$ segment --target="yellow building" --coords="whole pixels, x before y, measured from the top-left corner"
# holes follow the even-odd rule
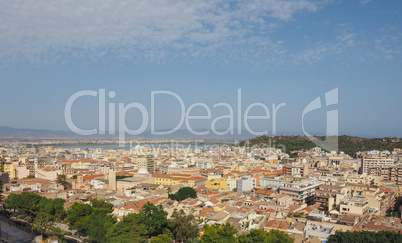
[[[16,177],[16,171],[14,165],[10,163],[6,163],[5,165],[4,163],[4,172],[8,172],[10,180],[11,179],[17,178]]]
[[[277,164],[280,162],[278,160],[274,159],[270,160],[268,160],[268,163],[271,164]]]
[[[181,185],[190,187],[199,186],[205,185],[205,180],[207,180],[203,177],[200,177],[194,176],[190,174],[164,174],[154,173],[153,176],[154,180],[154,184],[162,185],[166,186]]]
[[[210,180],[207,180],[205,185],[209,190],[226,189],[227,189],[227,181],[223,179],[214,179]]]

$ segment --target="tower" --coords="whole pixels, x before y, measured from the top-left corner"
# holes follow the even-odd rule
[[[116,174],[116,171],[115,170],[111,168],[109,171],[109,189],[112,190],[117,190]]]

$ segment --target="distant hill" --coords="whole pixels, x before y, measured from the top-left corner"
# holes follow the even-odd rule
[[[54,131],[43,129],[21,129],[4,126],[0,126],[0,138],[41,138],[70,137],[74,137],[75,134],[71,132],[63,131]]]
[[[387,150],[391,151],[395,148],[402,148],[402,139],[393,137],[375,138],[366,138],[343,135],[338,137],[339,151],[342,151],[350,155],[355,155],[355,153],[360,151],[377,150]],[[240,142],[240,145],[244,145],[246,141],[248,141],[250,146],[257,145],[271,145],[275,144],[276,148],[280,144],[285,146],[287,152],[304,149],[311,149],[317,146],[312,142],[305,136],[259,136],[248,140]],[[316,137],[321,140],[326,139],[322,136]]]

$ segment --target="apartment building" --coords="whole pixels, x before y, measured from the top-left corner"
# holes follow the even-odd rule
[[[148,155],[146,156],[141,156],[136,159],[137,163],[138,170],[139,169],[144,168],[148,170],[149,173],[155,173],[155,167],[156,169],[154,157],[153,155]]]
[[[294,176],[307,176],[308,174],[308,164],[287,164],[282,167],[282,173],[283,175]]]
[[[324,183],[318,181],[317,179],[306,179],[302,180],[293,180],[290,182],[284,182],[283,186],[279,187],[279,193],[281,194],[288,195],[297,203],[310,205],[314,203],[315,192],[315,188],[319,186]]]
[[[260,179],[260,186],[264,188],[269,188],[273,190],[275,190],[281,186],[283,186],[283,179],[282,179],[279,177],[264,177]]]
[[[36,171],[36,168],[40,168],[46,166],[47,162],[48,162],[48,158],[47,157],[35,156],[30,156],[28,159],[28,166],[30,174],[31,175],[35,175]]]
[[[344,197],[340,202],[340,209],[339,211],[341,215],[348,216],[357,216],[361,217],[365,216],[369,209],[368,200],[364,198],[358,197]]]
[[[314,201],[316,204],[320,204],[320,209],[325,211],[328,212],[336,208],[337,197],[342,196],[347,196],[349,192],[348,188],[347,187],[335,185],[320,185],[315,191],[315,197]]]
[[[371,157],[367,158],[362,158],[361,161],[361,166],[360,173],[363,174],[368,174],[370,168],[386,168],[393,167],[394,165],[394,160],[389,158],[381,157]]]
[[[399,166],[395,166],[387,168],[373,167],[375,168],[369,168],[368,173],[368,175],[379,176],[381,177],[381,179],[389,181],[394,181],[397,186],[401,186],[402,184],[402,167],[400,164]]]

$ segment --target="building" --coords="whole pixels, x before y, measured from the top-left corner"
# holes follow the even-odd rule
[[[197,163],[197,167],[201,169],[209,169],[213,168],[212,163],[209,161],[198,161]]]
[[[253,187],[253,182],[252,178],[248,176],[245,176],[241,178],[236,180],[237,182],[237,187],[236,187],[238,192],[250,191]]]
[[[296,203],[309,205],[314,203],[315,189],[317,187],[321,185],[322,183],[315,179],[308,179],[306,180],[294,180],[290,182],[284,182],[283,186],[279,187],[279,192],[280,194],[289,195]]]
[[[205,186],[210,190],[216,190],[220,189],[222,190],[227,189],[227,181],[223,179],[211,179],[213,180],[208,180],[205,182],[206,184]]]
[[[394,166],[386,168],[378,167],[369,168],[368,171],[368,175],[378,176],[382,179],[387,181],[391,181],[395,183],[395,185],[400,186],[402,186],[402,166],[400,165],[398,166]]]
[[[348,195],[349,191],[346,187],[343,187],[335,185],[320,185],[315,191],[315,196],[314,201],[316,204],[320,204],[320,208],[318,209],[328,212],[336,208],[337,196],[341,195],[346,196]]]
[[[167,186],[181,185],[190,187],[197,186],[205,186],[205,184],[206,178],[202,177],[195,176],[190,174],[165,174],[156,173],[152,174],[154,182],[153,183],[155,184]]]
[[[146,155],[148,156],[141,156],[137,158],[137,165],[138,169],[145,168],[150,173],[155,173],[155,163],[154,156],[150,155]]]
[[[361,161],[361,166],[360,173],[363,174],[368,174],[369,170],[372,168],[386,168],[393,167],[394,165],[394,160],[392,159],[381,157],[371,157],[369,158],[362,158]]]
[[[273,190],[275,190],[281,186],[283,186],[283,179],[281,179],[278,177],[264,177],[260,179],[260,186],[264,188],[269,188]]]
[[[16,173],[16,179],[20,179],[27,178],[29,176],[30,172],[29,167],[28,169],[26,165],[19,165],[15,167]]]
[[[109,172],[109,189],[112,190],[117,190],[116,172],[114,169],[110,169]]]
[[[41,168],[37,168],[35,174],[35,178],[39,178],[51,180],[56,180],[59,173],[60,175],[62,172],[61,170],[53,167],[43,167]]]
[[[365,216],[369,209],[368,200],[364,198],[358,197],[344,197],[340,202],[340,209],[339,211],[341,215],[346,216],[358,216],[360,217]]]
[[[4,163],[3,166],[4,169],[3,170],[4,172],[8,172],[9,176],[11,179],[15,179],[16,177],[16,171],[15,167],[13,163]]]
[[[47,157],[30,156],[28,160],[28,166],[30,173],[30,175],[35,175],[36,169],[36,168],[40,168],[46,166],[48,159]]]
[[[308,164],[287,164],[282,167],[282,173],[283,175],[294,176],[307,176],[308,174]]]

